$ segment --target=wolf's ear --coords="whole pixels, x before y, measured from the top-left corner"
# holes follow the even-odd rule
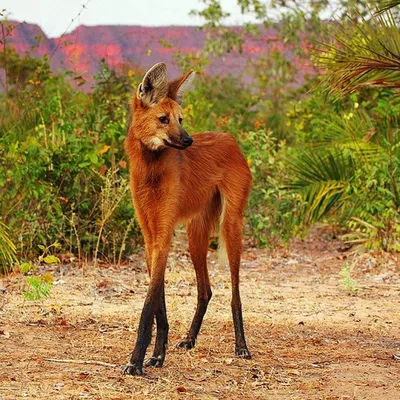
[[[176,79],[170,82],[169,81],[168,90],[168,97],[174,100],[180,104],[182,104],[184,95],[184,92],[188,89],[192,82],[195,76],[195,71],[191,71]]]
[[[167,96],[168,92],[168,83],[167,68],[164,63],[157,63],[152,67],[148,70],[138,88],[137,93],[137,97],[142,101],[143,105],[148,106],[152,106],[158,104],[163,98]]]

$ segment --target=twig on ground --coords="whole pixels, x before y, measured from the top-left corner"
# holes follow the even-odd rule
[[[82,360],[64,359],[63,359],[44,358],[45,362],[46,361],[62,363],[81,364],[85,364],[98,365],[109,367],[117,368],[121,367],[119,365],[108,363],[100,361],[90,360]]]

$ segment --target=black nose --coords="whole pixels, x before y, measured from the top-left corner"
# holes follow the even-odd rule
[[[194,143],[194,139],[192,137],[188,136],[184,138],[183,141],[183,142],[185,146],[189,146],[192,145],[193,141]]]

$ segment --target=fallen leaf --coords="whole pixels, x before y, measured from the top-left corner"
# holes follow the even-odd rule
[[[267,386],[269,385],[269,382],[264,382],[256,381],[252,383],[252,386],[256,387]]]
[[[289,369],[288,372],[288,374],[293,375],[299,376],[300,375],[300,371],[293,369]]]
[[[329,364],[329,361],[317,361],[313,363],[310,365],[316,368],[323,368],[324,366]]]
[[[98,283],[96,284],[97,288],[105,288],[109,287],[111,283],[110,280],[109,280],[105,278],[106,279],[104,279]]]
[[[56,391],[61,391],[61,390],[64,386],[65,385],[64,382],[60,382],[58,383],[54,386],[54,387]]]
[[[81,371],[83,372],[80,372],[78,376],[76,377],[80,380],[87,380],[89,377],[89,373],[85,371]]]
[[[8,331],[4,329],[0,329],[0,337],[6,339],[10,338],[10,335],[9,331]]]

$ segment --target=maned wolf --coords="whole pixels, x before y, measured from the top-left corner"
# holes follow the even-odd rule
[[[251,358],[245,339],[239,290],[239,272],[242,247],[242,221],[252,179],[248,165],[235,140],[230,134],[209,132],[196,134],[191,138],[183,127],[182,103],[184,91],[194,76],[192,71],[173,81],[168,81],[166,64],[158,63],[146,73],[132,101],[132,116],[125,145],[130,164],[131,189],[137,217],[144,236],[147,266],[150,276],[150,282],[140,320],[137,341],[129,363],[124,368],[125,374],[138,375],[143,374],[143,362],[147,348],[151,340],[152,322],[156,316],[157,330],[154,354],[144,365],[161,367],[164,361],[169,327],[166,312],[164,286],[164,275],[174,227],[179,222],[186,222],[191,257],[195,268],[198,290],[197,308],[187,337],[177,345],[190,350],[194,345],[208,304],[212,296],[206,262],[210,234],[219,221],[220,229],[220,246],[226,253],[229,262],[232,285],[232,309],[236,341],[236,355],[246,358]]]

